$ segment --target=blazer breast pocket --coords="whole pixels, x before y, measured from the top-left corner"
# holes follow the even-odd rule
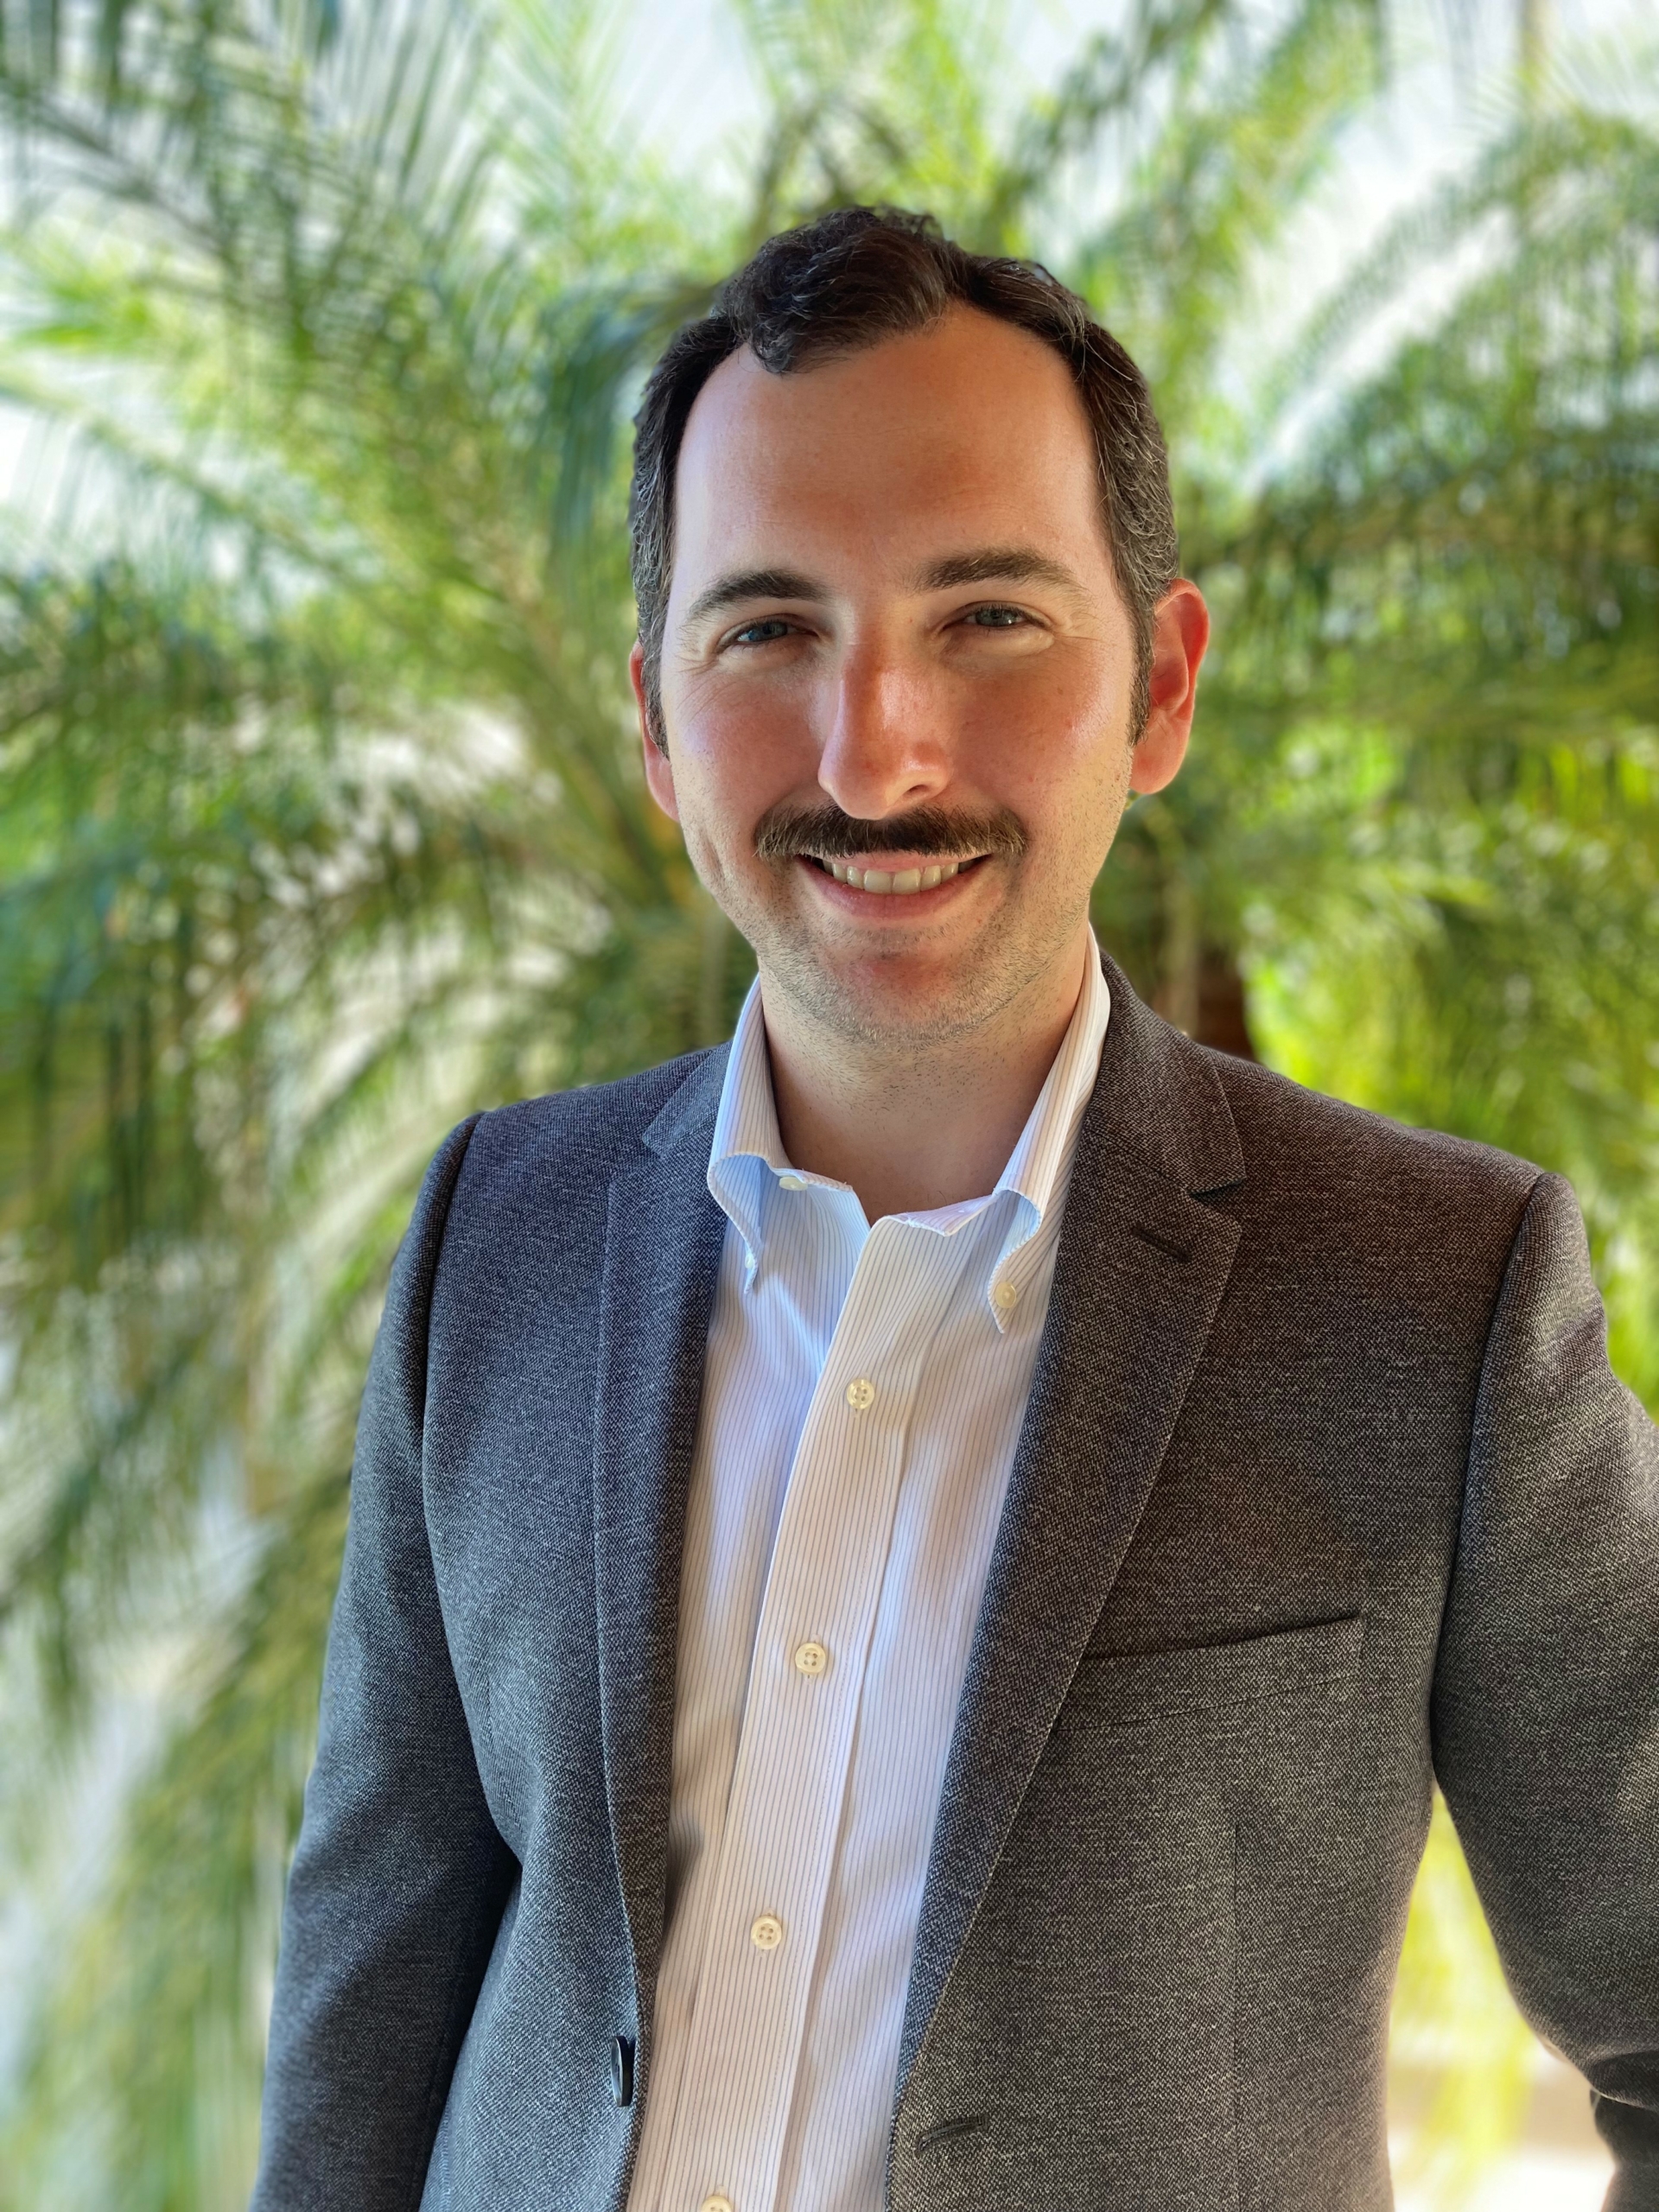
[[[1230,1642],[1131,1653],[1085,1650],[1066,1701],[1074,1726],[1084,1729],[1103,1761],[1146,1776],[1200,1772],[1223,1797],[1235,1802],[1296,1790],[1296,1777],[1313,1782],[1324,1772],[1347,1732],[1344,1725],[1360,1681],[1367,1621],[1362,1613]]]
[[[1364,1641],[1365,1618],[1363,1613],[1229,1642],[1184,1646],[1148,1652],[1116,1653],[1090,1647],[1082,1656],[1077,1681],[1089,1680],[1110,1725],[1126,1727],[1182,1718],[1198,1722],[1231,1712],[1284,1701],[1321,1704],[1342,1701],[1352,1690]]]

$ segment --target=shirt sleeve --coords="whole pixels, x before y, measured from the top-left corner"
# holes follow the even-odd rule
[[[476,1116],[453,1133],[431,1164],[392,1273],[359,1414],[346,1548],[324,1663],[318,1748],[284,1902],[252,2212],[407,2212],[419,2202],[439,2119],[517,1866],[486,1807],[466,1716],[450,1662],[425,1526],[422,1477],[429,1312],[448,1210]]]
[[[1659,1432],[1607,1364],[1605,1320],[1577,1204],[1565,1179],[1546,1174],[1535,1185],[1515,1240],[1491,1326],[1475,1413],[1457,1552],[1437,1656],[1432,1707],[1433,1761],[1512,1992],[1535,2032],[1588,2077],[1595,2122],[1617,2161],[1605,2212],[1654,2212],[1659,2206]]]

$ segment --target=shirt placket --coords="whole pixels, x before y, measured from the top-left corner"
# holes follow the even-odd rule
[[[943,1315],[953,1258],[944,1241],[882,1223],[866,1240],[817,1384],[790,1475],[757,1630],[743,1723],[709,1904],[690,2044],[660,2212],[771,2212],[776,2189],[853,1751],[866,1660],[884,1577],[911,1417],[927,1350]]]

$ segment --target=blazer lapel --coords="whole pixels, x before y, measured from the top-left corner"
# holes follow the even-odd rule
[[[1206,1056],[1141,1006],[1119,971],[1106,963],[1113,1003],[1098,1082],[1079,1132],[1042,1345],[976,1627],[938,1809],[909,1984],[897,2085],[903,2090],[1027,1786],[1141,1517],[1227,1281],[1239,1226],[1192,1196],[1243,1180],[1243,1163],[1221,1084]]]
[[[610,1187],[601,1311],[594,1452],[594,1513],[601,1694],[608,1813],[630,1936],[639,2023],[648,2036],[663,1931],[681,1561],[687,1497],[698,1421],[708,1330],[727,1221],[707,1189],[706,1168],[727,1053],[716,1051],[696,1069],[645,1134],[645,1152],[616,1175]]]

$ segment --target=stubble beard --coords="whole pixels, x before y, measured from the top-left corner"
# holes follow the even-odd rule
[[[835,946],[800,909],[811,892],[789,879],[801,863],[792,859],[765,863],[764,888],[720,874],[709,887],[734,925],[754,950],[765,988],[782,993],[799,1022],[861,1058],[879,1054],[896,1077],[982,1039],[1004,1012],[1062,956],[1082,919],[1056,899],[1034,914],[1026,905],[1033,882],[1030,855],[985,863],[1013,871],[1008,893],[970,938],[930,955],[925,944],[875,945],[855,953]]]

